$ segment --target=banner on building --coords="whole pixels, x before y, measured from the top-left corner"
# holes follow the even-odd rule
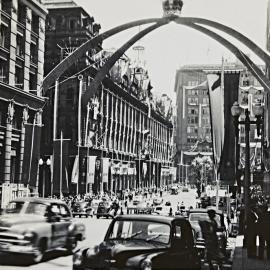
[[[69,141],[65,140],[58,140],[53,142],[53,151],[54,155],[53,162],[53,193],[58,194],[61,192],[63,195],[63,193],[67,193],[69,192],[68,187],[68,176],[67,172],[68,164],[68,145]],[[61,168],[62,166],[62,171],[60,172]]]
[[[209,88],[210,106],[213,145],[215,165],[220,176],[220,180],[229,181],[234,181],[235,175],[235,131],[231,112],[231,108],[234,102],[238,101],[239,77],[240,73],[238,70],[230,73],[222,72],[218,74],[208,74],[207,76]]]
[[[79,157],[80,156],[76,155],[75,158],[72,171],[71,179],[71,183],[76,184],[78,184],[79,176]]]
[[[38,163],[40,155],[40,144],[41,130],[41,126],[30,124],[25,124],[25,140],[24,155],[23,159],[22,178],[22,183],[26,185],[29,184],[30,187],[36,187],[37,183],[37,176],[38,168],[39,164]]]
[[[102,158],[102,182],[104,183],[108,183],[109,169],[109,158]]]
[[[86,179],[86,183],[89,184],[94,184],[95,173],[96,157],[97,156],[88,156],[87,159],[87,166]]]

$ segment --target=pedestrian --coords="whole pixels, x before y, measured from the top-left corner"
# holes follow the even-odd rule
[[[264,258],[264,253],[265,247],[266,245],[267,255],[267,259],[270,259],[270,229],[269,231],[270,223],[270,205],[265,204],[263,208],[262,206],[262,210],[259,214],[259,216],[257,226],[257,230],[259,238],[259,258],[262,259]]]
[[[213,264],[214,260],[220,267],[222,263],[222,260],[226,257],[222,253],[219,247],[218,239],[217,234],[217,230],[218,226],[216,221],[215,219],[216,215],[216,211],[213,209],[211,209],[207,211],[209,217],[209,221],[200,221],[199,224],[201,228],[203,237],[205,239],[206,257],[206,261],[208,262],[209,268],[211,270],[215,269],[214,268]]]
[[[127,204],[127,200],[125,200],[125,208],[127,208],[128,202]]]
[[[251,208],[247,210],[247,217],[245,229],[245,236],[246,240],[247,252],[248,258],[252,258],[256,257],[256,243],[257,229],[258,215],[257,215],[255,206],[254,204],[249,207]]]

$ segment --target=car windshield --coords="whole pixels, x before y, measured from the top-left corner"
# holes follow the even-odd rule
[[[201,213],[190,213],[189,217],[189,221],[192,222],[206,221],[210,221],[210,219],[207,213],[199,212]],[[221,225],[221,216],[217,214],[216,213],[215,219],[217,223],[218,227],[222,226]]]
[[[12,214],[16,214],[20,213],[23,207],[24,203],[25,202],[10,202],[7,206],[5,210],[5,213]]]
[[[36,202],[30,202],[27,207],[25,213],[27,214],[42,215],[42,216],[45,215],[46,210],[47,206],[44,204]]]
[[[115,221],[112,229],[108,239],[127,240],[136,240],[151,241],[156,242],[162,244],[168,244],[170,237],[170,225],[156,222],[140,220],[121,220],[119,221]]]

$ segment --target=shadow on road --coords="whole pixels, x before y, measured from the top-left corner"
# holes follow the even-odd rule
[[[30,258],[24,255],[19,255],[21,254],[16,255],[16,257],[12,256],[13,255],[9,256],[6,254],[0,254],[0,265],[13,266],[21,266],[28,267],[32,265],[34,265],[34,263],[32,263]],[[55,259],[59,257],[66,257],[71,255],[72,254],[64,250],[53,250],[55,251],[48,252],[45,254],[43,259],[42,262],[47,262],[51,260]]]

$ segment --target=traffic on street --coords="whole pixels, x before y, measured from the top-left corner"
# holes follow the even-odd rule
[[[131,247],[135,255],[130,254],[128,260],[119,262],[113,258],[103,258],[102,263],[110,260],[120,269],[126,264],[137,270],[140,259],[137,263],[134,248],[139,248],[141,254],[146,253],[149,259],[145,259],[145,264],[150,263],[154,256],[153,265],[168,261],[164,256],[169,256],[172,264],[168,269],[204,269],[207,265],[204,252],[205,246],[198,220],[207,220],[207,208],[196,208],[198,201],[196,188],[189,188],[176,185],[163,190],[150,190],[128,192],[124,193],[122,198],[111,197],[106,194],[92,198],[88,195],[83,198],[74,198],[73,202],[64,197],[63,200],[35,198],[23,198],[12,201],[0,218],[0,242],[4,241],[10,246],[5,249],[1,244],[1,269],[5,270],[12,269],[24,269],[26,265],[34,269],[46,269],[50,267],[54,269],[92,269],[105,269],[105,265],[99,263],[100,261],[93,262],[89,261],[89,265],[81,265],[81,252],[89,254],[95,249],[110,248],[110,250],[118,250],[117,245],[124,245],[125,252]],[[170,231],[171,225],[180,226],[178,234],[185,235],[190,246],[193,250],[185,250],[189,254],[194,254],[195,258],[190,258],[194,265],[187,261],[184,263],[173,259],[172,255],[168,250],[175,248],[173,243],[178,241],[168,238],[172,235]],[[234,238],[229,237],[229,228],[223,224],[226,220],[222,211],[218,210],[218,219],[223,230],[220,244],[222,252],[227,256],[223,263],[229,270]],[[35,248],[34,243],[43,243],[39,253]],[[84,210],[74,211],[78,205],[85,205]],[[33,241],[31,245],[32,253],[25,239]],[[19,241],[25,242],[15,244],[15,235]],[[167,250],[165,254],[157,256],[163,250]],[[44,238],[51,239],[45,245]],[[179,251],[184,248],[179,242]],[[47,235],[54,232],[56,237]],[[65,238],[60,241],[60,233]],[[96,208],[96,200],[100,201]],[[7,236],[5,228],[9,228]],[[22,237],[17,236],[20,231]],[[119,254],[115,258],[122,258]],[[181,236],[176,234],[176,239]],[[114,225],[110,225],[113,219]]]

